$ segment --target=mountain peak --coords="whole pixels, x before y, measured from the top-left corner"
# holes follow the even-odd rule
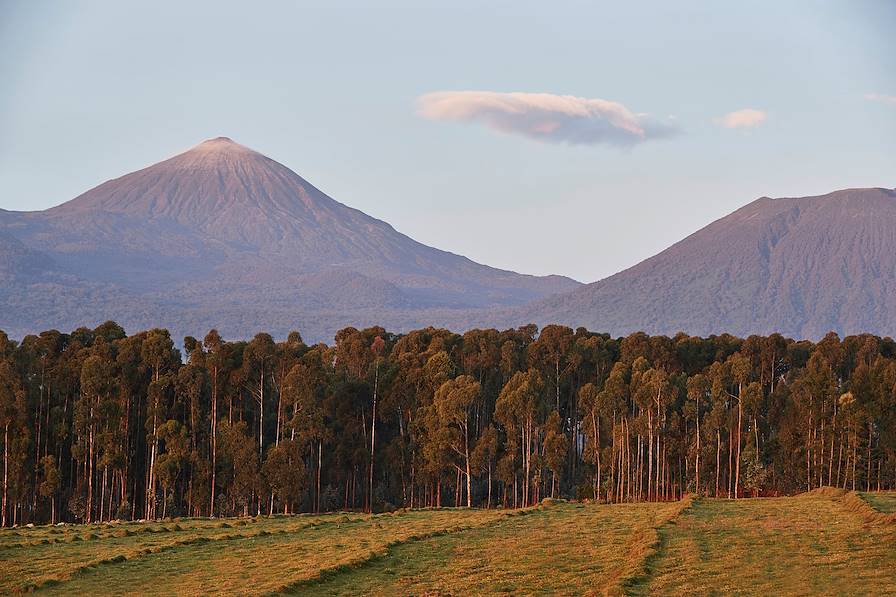
[[[236,243],[242,246],[303,245],[317,234],[303,228],[320,226],[323,222],[361,217],[348,208],[328,197],[287,167],[227,137],[219,136],[204,141],[166,160],[106,182],[51,210],[55,213],[86,212],[109,212],[142,219],[162,218],[195,228],[219,241]]]
[[[209,139],[204,141],[190,149],[188,153],[258,153],[253,150],[232,140],[231,138],[224,136]]]

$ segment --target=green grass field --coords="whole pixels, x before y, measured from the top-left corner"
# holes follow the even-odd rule
[[[896,513],[896,493],[888,493],[884,492],[878,493],[870,492],[864,493],[865,492],[858,494],[875,509],[884,513]]]
[[[835,490],[822,490],[796,497],[737,500],[698,499],[672,503],[603,505],[551,502],[523,511],[443,509],[372,515],[347,513],[307,516],[215,520],[188,519],[160,522],[7,529],[0,532],[0,594],[35,590],[43,593],[160,595],[297,593],[316,595],[522,594],[747,595],[896,595],[896,521],[890,513],[896,510],[896,494],[852,494]]]

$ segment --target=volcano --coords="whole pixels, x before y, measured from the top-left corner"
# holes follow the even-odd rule
[[[696,335],[728,333],[742,336],[777,332],[796,338],[818,339],[831,330],[843,335],[861,333],[896,336],[896,190],[879,188],[841,190],[820,196],[793,198],[760,198],[707,226],[651,258],[606,279],[524,307],[505,322],[559,323],[622,335],[637,331],[670,335],[680,331]]]
[[[334,200],[285,166],[226,137],[219,137],[151,166],[104,183],[61,205],[39,212],[0,211],[0,327],[14,337],[53,328],[65,331],[114,319],[130,330],[167,326],[175,335],[201,335],[214,326],[231,338],[247,337],[262,330],[281,336],[296,328],[310,341],[329,340],[340,327],[381,324],[395,331],[438,322],[460,326],[488,309],[514,307],[580,286],[576,281],[559,276],[536,277],[484,266],[464,257],[421,244],[384,222]]]

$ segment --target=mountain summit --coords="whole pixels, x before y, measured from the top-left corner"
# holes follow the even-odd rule
[[[673,334],[679,331],[702,335],[726,332],[741,336],[777,332],[797,338],[819,338],[830,330],[843,334],[863,333],[896,336],[896,190],[880,188],[842,190],[814,197],[772,199],[765,196],[714,222],[658,254],[618,274],[567,293],[539,301],[516,314],[515,321],[569,324],[621,335],[640,330],[654,334]]]
[[[378,243],[394,244],[398,239],[390,226],[333,200],[285,166],[226,137],[219,137],[204,142],[185,152],[152,166],[107,182],[49,211],[52,215],[100,212],[144,219],[154,222],[166,221],[187,227],[216,241],[233,244],[234,248],[289,249],[293,251],[291,258],[305,260],[318,256],[351,254],[360,258],[373,258],[374,254],[392,251],[395,247],[381,247]]]
[[[329,340],[340,326],[382,324],[398,330],[439,321],[463,321],[467,314],[492,307],[515,306],[578,286],[578,282],[558,276],[537,277],[491,268],[457,255],[429,247],[398,232],[388,224],[334,200],[287,167],[228,138],[219,136],[156,164],[102,184],[65,203],[41,212],[0,212],[0,253],[12,266],[0,270],[0,275],[17,275],[16,284],[5,284],[0,294],[0,327],[15,335],[53,327],[64,329],[114,318],[131,329],[165,325],[178,334],[202,334],[213,326],[235,338],[264,330],[279,334],[298,328],[311,340]]]

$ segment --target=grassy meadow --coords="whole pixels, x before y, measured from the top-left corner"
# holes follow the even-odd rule
[[[187,595],[204,594],[417,595],[421,594],[668,595],[700,594],[713,595],[896,595],[896,494],[856,493],[826,489],[795,497],[733,500],[688,498],[679,502],[605,505],[548,501],[537,507],[519,511],[450,509],[406,511],[373,515],[353,513],[226,519],[178,519],[159,522],[53,526],[0,530],[0,593]]]

